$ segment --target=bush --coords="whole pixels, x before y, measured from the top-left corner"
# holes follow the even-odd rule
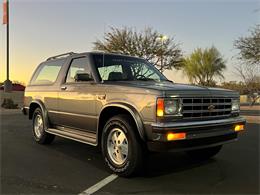
[[[15,104],[12,99],[8,98],[4,98],[4,100],[1,106],[2,107],[8,109],[17,109],[18,108],[18,104]]]

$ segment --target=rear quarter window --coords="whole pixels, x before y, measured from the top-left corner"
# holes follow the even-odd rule
[[[33,85],[49,85],[54,83],[57,79],[59,73],[63,64],[64,64],[65,60],[54,60],[56,61],[46,62],[42,63],[34,75],[32,79],[30,84]]]

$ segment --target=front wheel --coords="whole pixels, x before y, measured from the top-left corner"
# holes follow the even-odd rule
[[[145,150],[142,142],[137,134],[134,123],[129,116],[125,115],[120,115],[110,118],[104,128],[102,135],[102,150],[105,161],[110,170],[120,176],[128,177],[140,171],[142,167]]]
[[[222,147],[222,145],[219,145],[221,146],[217,146],[208,148],[199,149],[195,150],[187,151],[188,156],[195,160],[205,160],[209,159],[214,156],[218,153],[219,153]]]

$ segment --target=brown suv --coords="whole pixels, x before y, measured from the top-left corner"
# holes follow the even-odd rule
[[[44,144],[50,144],[56,135],[95,146],[101,146],[106,163],[111,170],[121,176],[128,176],[141,170],[147,151],[181,151],[185,150],[189,156],[199,159],[208,159],[219,152],[223,144],[236,140],[239,131],[244,130],[245,120],[239,116],[239,94],[234,91],[180,84],[176,84],[168,80],[152,65],[143,59],[124,55],[90,52],[88,53],[69,53],[49,58],[38,66],[26,88],[24,102],[23,114],[28,114],[33,123],[32,133],[37,143]]]

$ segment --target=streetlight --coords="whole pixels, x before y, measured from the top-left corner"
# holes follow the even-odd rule
[[[163,66],[163,49],[164,41],[168,39],[169,38],[165,35],[161,35],[157,38],[161,41],[161,65],[160,72],[162,72]]]

